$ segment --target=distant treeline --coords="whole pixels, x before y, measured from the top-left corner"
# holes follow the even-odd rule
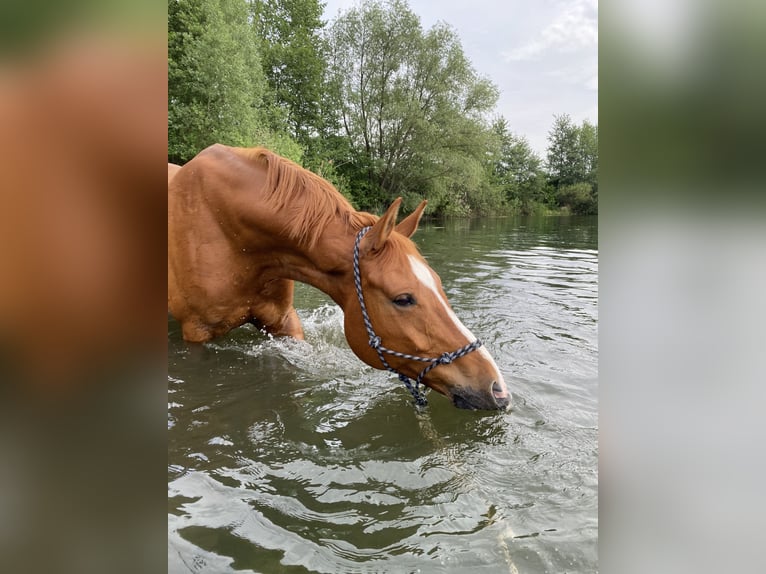
[[[327,178],[359,209],[378,211],[399,195],[405,197],[405,208],[412,208],[423,198],[429,199],[429,213],[441,215],[491,215],[542,212],[597,213],[598,127],[585,122],[577,126],[568,115],[555,116],[548,138],[547,158],[538,157],[524,137],[513,133],[506,119],[494,113],[499,89],[490,81],[477,75],[464,53],[456,31],[441,21],[426,31],[405,0],[364,0],[328,22],[323,22],[321,0],[168,0],[168,53],[169,63],[168,158],[175,163],[184,163],[213,142],[244,146],[264,145]]]

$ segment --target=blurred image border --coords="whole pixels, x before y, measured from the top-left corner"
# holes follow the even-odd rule
[[[601,127],[600,230],[600,398],[600,572],[677,572],[763,571],[766,565],[759,541],[764,530],[763,455],[764,420],[760,410],[765,401],[762,327],[766,322],[766,238],[763,136],[766,131],[766,80],[762,64],[766,46],[766,6],[759,2],[670,2],[608,1],[600,2],[600,123]]]

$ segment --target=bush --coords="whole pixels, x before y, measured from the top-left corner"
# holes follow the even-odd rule
[[[561,187],[557,192],[556,197],[557,202],[560,206],[569,208],[571,213],[581,215],[589,215],[598,213],[598,206],[596,197],[594,195],[592,186],[587,183],[581,182]]]
[[[493,186],[488,182],[481,182],[478,187],[472,193],[468,195],[467,202],[470,208],[472,215],[477,215],[481,216],[488,215],[499,215],[508,212],[508,206],[504,196],[503,190],[498,186]]]

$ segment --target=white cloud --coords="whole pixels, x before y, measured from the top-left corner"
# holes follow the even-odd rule
[[[573,52],[585,48],[596,47],[598,39],[597,0],[577,0],[573,2],[563,3],[559,5],[560,10],[549,25],[543,29],[537,38],[516,48],[501,53],[506,61],[522,61],[539,59],[546,51],[552,50],[561,53]]]
[[[587,90],[598,91],[598,74],[597,63],[593,61],[578,62],[574,65],[567,65],[544,72],[547,76],[555,79],[561,84],[565,84],[582,87]]]

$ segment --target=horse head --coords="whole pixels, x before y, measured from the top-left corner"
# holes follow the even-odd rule
[[[350,347],[361,360],[375,368],[387,368],[431,388],[451,399],[454,405],[462,408],[491,410],[506,409],[510,406],[510,396],[502,375],[492,357],[476,338],[460,321],[450,307],[439,277],[420,254],[410,238],[416,230],[426,202],[422,202],[414,212],[396,226],[396,219],[401,202],[399,197],[373,226],[361,232],[357,239],[355,254],[357,273],[356,293],[345,305],[345,331]]]

